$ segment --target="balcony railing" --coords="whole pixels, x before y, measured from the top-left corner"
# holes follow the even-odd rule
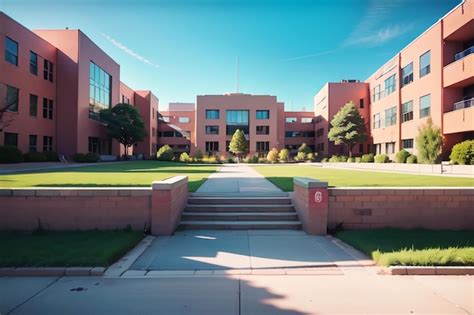
[[[456,54],[455,55],[455,61],[456,61],[465,57],[473,53],[474,53],[474,46],[471,46],[465,50]]]
[[[466,100],[465,100],[454,103],[453,108],[453,110],[458,110],[471,107],[474,107],[474,97]]]

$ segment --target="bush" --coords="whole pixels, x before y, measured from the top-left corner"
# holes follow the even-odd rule
[[[98,154],[92,153],[82,154],[84,153],[77,153],[72,156],[72,158],[73,160],[78,163],[94,163],[99,161],[100,160],[100,156]]]
[[[194,156],[195,161],[200,161],[202,160],[204,156],[201,150],[199,150],[199,149],[195,151]]]
[[[191,158],[189,157],[188,153],[184,152],[182,153],[181,154],[179,158],[180,162],[187,163],[191,162]]]
[[[389,163],[390,160],[388,156],[384,154],[379,154],[375,156],[375,163]]]
[[[417,156],[415,155],[411,155],[407,158],[406,163],[409,164],[417,164]]]
[[[171,147],[169,145],[165,145],[161,147],[160,148],[157,153],[157,159],[161,161],[172,161],[174,157],[173,151]]]
[[[266,157],[266,160],[271,163],[275,163],[278,162],[278,158],[279,154],[278,150],[276,148],[272,148],[268,153]]]
[[[44,151],[43,153],[46,158],[47,161],[51,161],[54,162],[59,161],[59,157],[57,153],[53,151]]]
[[[227,158],[226,161],[228,163],[235,163],[235,161],[234,157],[231,156]]]
[[[306,158],[306,153],[304,152],[298,152],[294,159],[296,161],[301,162],[305,160]]]
[[[24,161],[27,162],[46,162],[47,160],[46,156],[41,152],[29,152],[25,154],[24,155]]]
[[[366,154],[362,155],[361,160],[362,163],[373,163],[374,161],[374,154],[370,153],[371,154]]]
[[[329,160],[329,162],[335,163],[340,162],[346,162],[348,158],[349,157],[345,156],[333,155]]]
[[[18,163],[23,162],[24,158],[22,152],[17,147],[13,146],[5,145],[7,146],[0,146],[0,163]]]
[[[419,156],[419,160],[421,163],[432,164],[437,162],[441,153],[441,149],[443,144],[443,139],[440,128],[434,125],[432,121],[431,117],[429,117],[426,124],[419,128],[419,133],[415,141],[418,151]]]
[[[202,162],[206,163],[215,164],[220,162],[218,158],[217,157],[217,156],[212,155],[210,156],[205,156],[202,158]]]
[[[361,157],[356,157],[355,159],[355,163],[361,163]]]
[[[311,152],[306,155],[306,160],[309,162],[313,162],[315,158],[315,157],[314,153]]]
[[[305,152],[303,153],[308,154],[312,152],[311,148],[309,146],[308,147],[306,143],[302,143],[302,145],[298,148],[298,152]]]
[[[466,165],[470,165],[474,164],[474,140],[467,140],[453,146],[452,151],[449,157],[452,162],[456,164]]]
[[[267,163],[267,159],[262,157],[260,157],[259,159],[258,157],[258,162],[259,164],[263,164]]]
[[[396,154],[395,158],[397,163],[406,163],[407,158],[410,156],[410,153],[404,149],[403,149],[396,153]]]
[[[280,161],[284,162],[288,162],[289,160],[289,150],[287,149],[282,149],[279,154],[278,157]]]
[[[328,162],[328,158],[326,157],[324,157],[321,161],[321,163],[327,163]]]
[[[355,163],[356,162],[356,158],[354,157],[349,157],[347,160],[348,163]]]

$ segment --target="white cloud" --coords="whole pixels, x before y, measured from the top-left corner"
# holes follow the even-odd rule
[[[322,56],[330,54],[337,51],[337,49],[331,49],[333,50],[328,50],[315,53],[306,55],[299,56],[287,58],[286,57],[285,61],[292,61],[306,59]]]
[[[374,46],[382,44],[407,32],[411,28],[410,24],[403,27],[399,25],[393,25],[395,26],[390,26],[382,28],[372,33],[356,36],[351,37],[345,42],[345,46],[355,45],[360,44],[366,44]]]
[[[159,69],[159,65],[152,62],[134,51],[115,39],[106,34],[102,33],[101,34],[102,36],[115,46],[127,54],[133,57],[133,58],[146,64],[152,66]]]

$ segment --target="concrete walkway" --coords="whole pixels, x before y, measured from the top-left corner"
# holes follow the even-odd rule
[[[283,192],[277,187],[252,168],[246,165],[238,164],[228,164],[222,166],[217,172],[210,175],[204,184],[200,186],[196,192],[199,194],[233,193],[239,193],[244,195],[249,194],[264,195],[282,195]]]

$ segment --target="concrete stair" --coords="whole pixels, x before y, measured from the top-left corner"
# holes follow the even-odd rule
[[[222,194],[208,195],[192,194],[189,198],[181,218],[179,229],[218,229],[222,230],[255,229],[301,229],[301,223],[288,195],[280,194],[276,196],[248,195],[241,196],[237,195]]]

